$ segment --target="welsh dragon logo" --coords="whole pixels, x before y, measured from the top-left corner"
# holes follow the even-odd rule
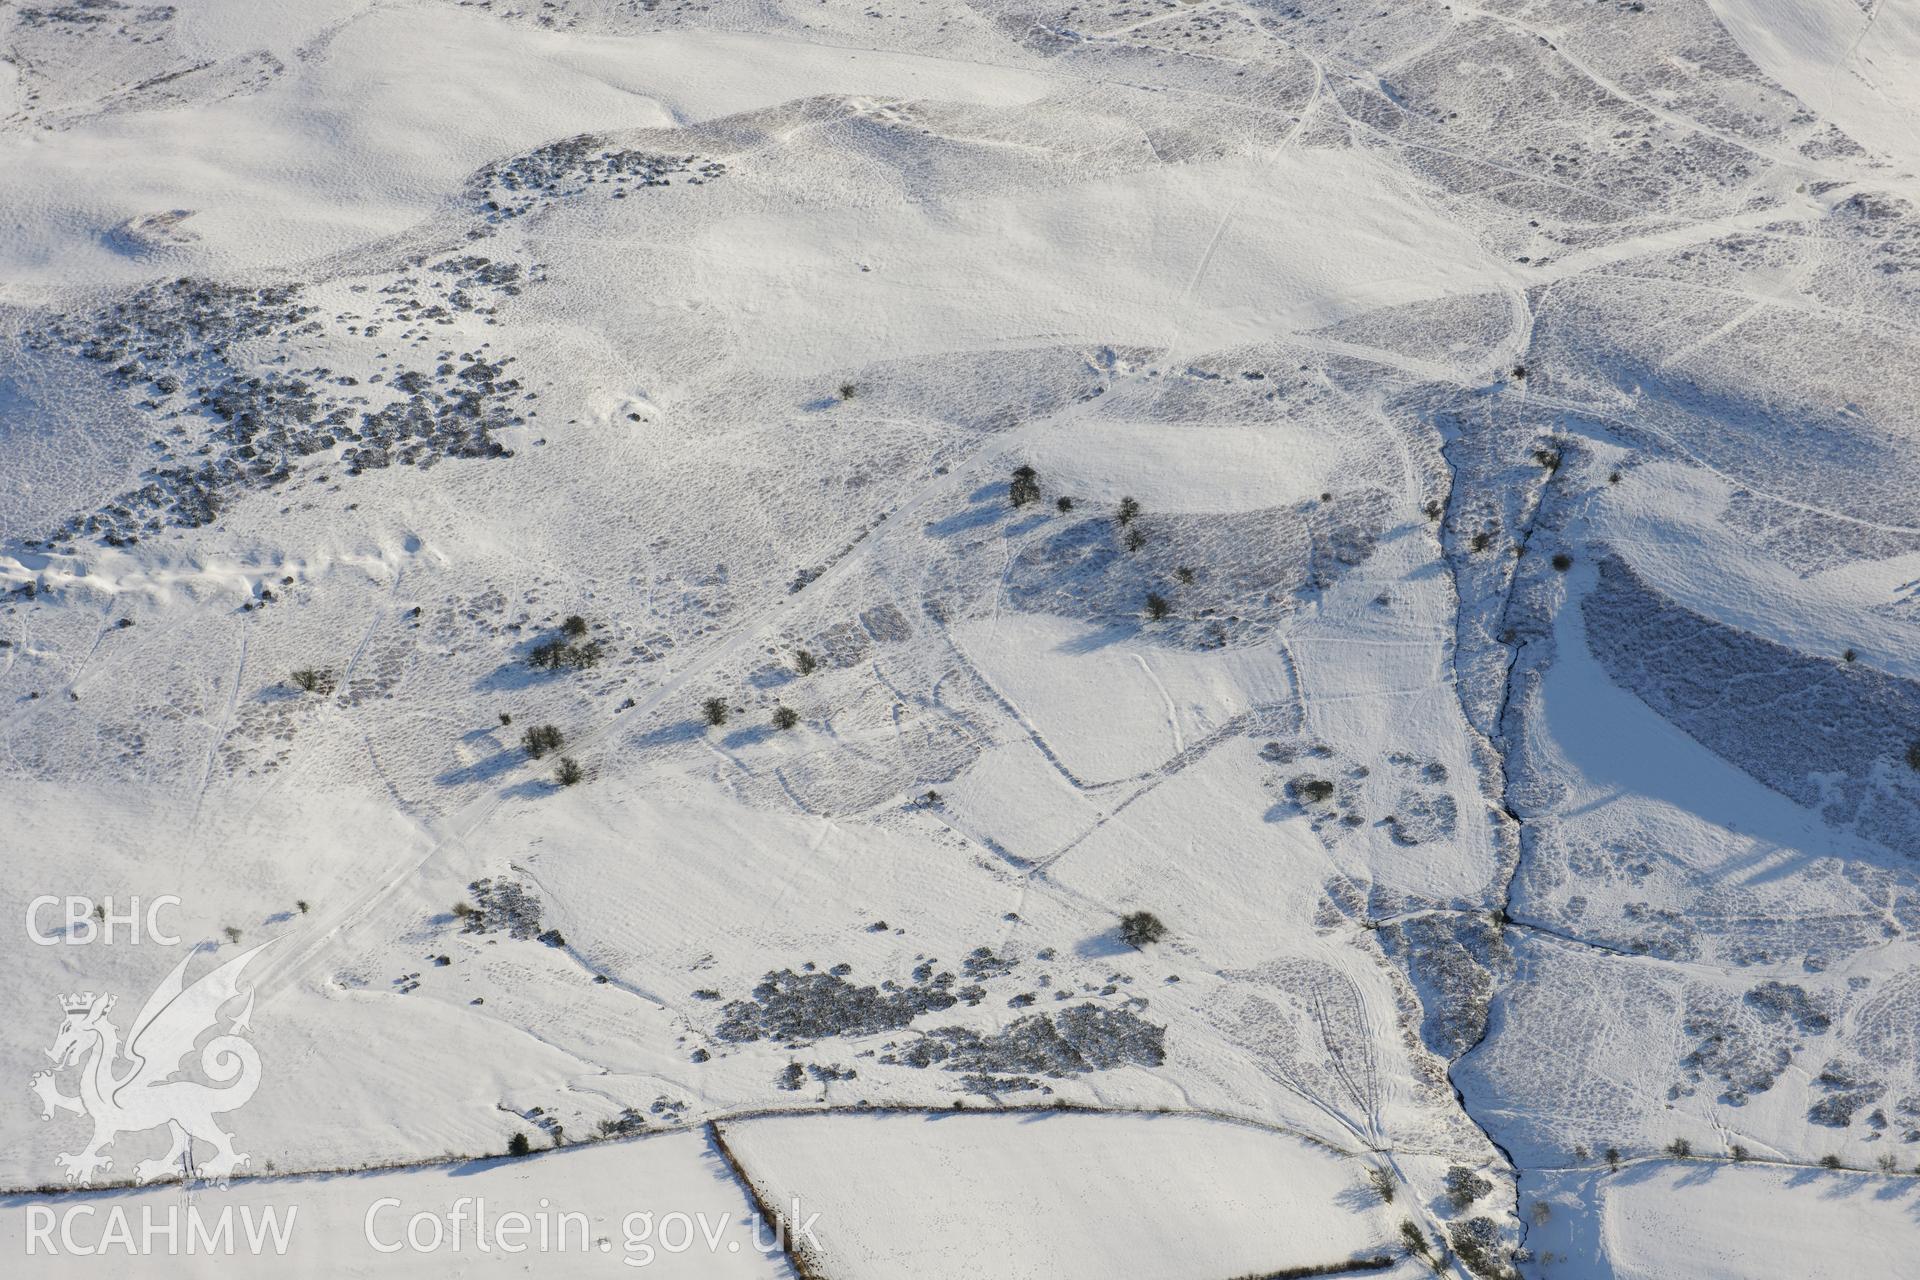
[[[250,1158],[234,1150],[232,1137],[213,1118],[243,1106],[256,1092],[262,1073],[256,1049],[243,1038],[253,1009],[253,988],[245,990],[245,1007],[199,1051],[200,1070],[223,1088],[176,1077],[205,1032],[217,1031],[222,1008],[241,994],[238,978],[269,942],[248,950],[186,986],[184,978],[191,954],[172,970],[147,1000],[122,1047],[119,1030],[108,1018],[115,998],[89,992],[61,998],[65,1020],[48,1054],[56,1067],[34,1074],[31,1086],[49,1120],[57,1110],[87,1115],[95,1123],[92,1139],[81,1153],[62,1152],[55,1159],[69,1183],[91,1184],[97,1172],[112,1170],[113,1161],[101,1153],[121,1134],[169,1126],[173,1147],[163,1158],[138,1161],[133,1173],[140,1184],[190,1169],[195,1138],[214,1147],[215,1153],[198,1172],[208,1180],[223,1181]],[[79,1065],[79,1095],[61,1093],[56,1073]]]

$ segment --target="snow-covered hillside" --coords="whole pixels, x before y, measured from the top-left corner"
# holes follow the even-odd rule
[[[0,1051],[0,1246],[35,1274],[124,1274],[124,1256],[79,1256],[114,1208],[300,1206],[286,1256],[149,1259],[151,1275],[460,1274],[503,1260],[478,1246],[386,1253],[363,1217],[382,1196],[441,1215],[461,1196],[590,1216],[589,1257],[544,1256],[534,1274],[629,1269],[625,1215],[822,1214],[817,1242],[663,1252],[685,1274],[829,1277],[1374,1274],[1590,1277],[1896,1275],[1920,1237],[1920,0],[1500,0],[1480,6],[959,0],[20,0],[0,7],[0,910],[8,976]],[[236,1080],[228,1163],[166,1080],[182,1053],[192,1090]],[[135,902],[163,936],[101,936]],[[79,1205],[89,1225],[35,1235]]]

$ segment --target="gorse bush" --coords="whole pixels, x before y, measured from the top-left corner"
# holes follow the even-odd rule
[[[600,641],[590,640],[572,644],[558,638],[541,643],[529,652],[528,665],[538,670],[582,669],[595,667],[601,660],[605,651]]]
[[[1022,465],[1014,470],[1009,486],[1009,500],[1014,507],[1022,507],[1038,500],[1041,495],[1037,472],[1032,466]]]
[[[573,757],[562,756],[558,762],[555,777],[556,782],[563,787],[573,786],[584,778],[584,770]]]
[[[557,726],[548,724],[526,728],[520,741],[529,758],[538,759],[551,751],[556,750],[562,745],[562,735]]]
[[[1152,912],[1136,911],[1123,917],[1120,926],[1121,937],[1130,945],[1139,948],[1160,941],[1169,930]]]
[[[717,727],[725,724],[729,720],[730,710],[725,699],[717,696],[710,696],[702,702],[702,716],[708,725]]]
[[[1444,1180],[1447,1198],[1456,1212],[1462,1211],[1493,1190],[1492,1182],[1464,1166],[1452,1165],[1446,1171]]]
[[[1311,777],[1301,777],[1289,781],[1286,786],[1287,794],[1298,802],[1320,804],[1332,799],[1335,793],[1335,784],[1330,780]]]
[[[334,678],[330,670],[325,669],[306,668],[293,671],[290,678],[294,685],[306,692],[320,694],[330,693],[334,686]]]
[[[1441,1273],[1442,1265],[1431,1244],[1417,1225],[1412,1220],[1403,1220],[1399,1229],[1400,1238],[1410,1254],[1422,1258],[1437,1274]]]

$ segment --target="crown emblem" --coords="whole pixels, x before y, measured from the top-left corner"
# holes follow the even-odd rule
[[[88,1012],[92,1007],[94,1000],[94,993],[89,992],[68,995],[61,997],[61,1005],[64,1012],[71,1014]]]

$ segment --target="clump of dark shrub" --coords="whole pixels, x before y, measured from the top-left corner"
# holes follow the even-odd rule
[[[557,726],[549,724],[526,728],[521,740],[521,745],[531,759],[539,759],[550,751],[556,750],[562,745],[563,737]]]
[[[1324,803],[1331,799],[1335,792],[1335,784],[1329,780],[1311,777],[1301,777],[1289,781],[1286,789],[1290,797],[1300,803]]]
[[[1483,1216],[1450,1224],[1448,1233],[1456,1256],[1474,1275],[1490,1280],[1512,1280],[1517,1274],[1502,1256],[1497,1227],[1490,1218]]]
[[[1460,1165],[1453,1165],[1448,1168],[1445,1175],[1446,1194],[1456,1213],[1463,1211],[1494,1189],[1491,1181]]]
[[[1022,507],[1038,500],[1041,495],[1037,471],[1029,465],[1022,465],[1014,470],[1009,486],[1009,500],[1014,507]]]
[[[1418,1226],[1412,1220],[1403,1220],[1399,1229],[1401,1239],[1411,1255],[1419,1257],[1426,1261],[1436,1274],[1440,1274],[1442,1270],[1441,1262],[1434,1252],[1432,1246]]]
[[[1141,948],[1161,940],[1168,932],[1167,927],[1152,912],[1136,911],[1123,917],[1120,926],[1121,937],[1132,947]]]
[[[529,665],[538,670],[556,670],[572,668],[591,668],[598,664],[605,652],[601,643],[595,639],[572,644],[558,638],[536,645],[527,658]]]
[[[294,671],[291,675],[291,680],[294,685],[306,692],[324,695],[331,692],[334,687],[334,677],[331,671],[326,669],[304,668]]]

